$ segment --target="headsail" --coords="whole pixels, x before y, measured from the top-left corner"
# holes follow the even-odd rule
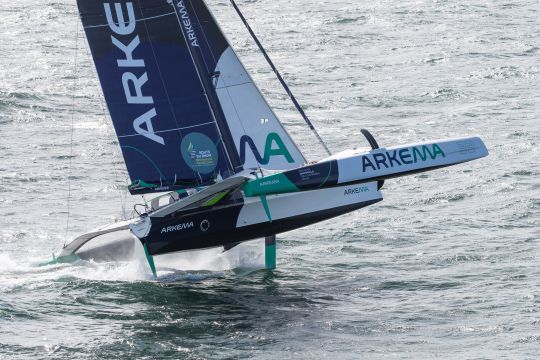
[[[163,191],[210,184],[221,178],[226,178],[244,169],[261,166],[268,169],[287,169],[301,166],[305,161],[297,147],[279,122],[230,46],[203,0],[156,0],[114,1],[78,0],[79,10],[103,90],[132,182],[131,193]]]
[[[244,16],[238,7],[234,0],[229,0],[242,21],[263,55],[274,73],[296,108],[308,126],[329,156],[332,155],[328,147],[301,106],[300,105],[278,70],[271,59],[261,43]]]
[[[187,11],[190,17],[207,73],[211,75],[217,96],[236,146],[242,164],[246,169],[260,167],[272,170],[279,170],[299,167],[305,163],[305,159],[270,107],[230,45],[212,14],[203,0],[174,0],[175,5],[180,12]]]

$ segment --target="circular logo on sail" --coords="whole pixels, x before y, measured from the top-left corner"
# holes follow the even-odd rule
[[[184,160],[189,167],[195,171],[202,174],[208,174],[213,172],[217,166],[218,162],[218,152],[216,146],[209,137],[201,133],[191,133],[184,137],[181,144],[181,153]]]

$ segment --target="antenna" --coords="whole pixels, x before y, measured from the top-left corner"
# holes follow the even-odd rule
[[[328,147],[308,117],[292,92],[262,45],[240,10],[234,0],[229,0],[250,34],[262,53],[266,60],[269,64],[275,74],[283,87],[292,101],[294,105],[303,118],[304,120],[315,135],[329,156],[333,155],[332,154]]]

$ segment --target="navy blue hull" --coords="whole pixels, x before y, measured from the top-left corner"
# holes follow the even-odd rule
[[[265,237],[293,230],[335,217],[369,206],[382,200],[382,199],[368,201],[354,204],[300,215],[280,220],[237,228],[237,222],[243,203],[237,203],[217,208],[180,214],[165,218],[152,218],[152,229],[147,237],[140,240],[147,244],[150,255],[157,255],[175,252],[224,246]]]

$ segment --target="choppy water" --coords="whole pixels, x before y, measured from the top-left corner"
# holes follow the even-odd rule
[[[540,172],[538,143],[540,136],[540,2],[536,0],[449,1],[265,0],[238,2],[333,150],[345,149],[361,143],[360,127],[371,129],[382,145],[394,145],[426,139],[481,134],[490,148],[491,157],[462,166],[387,182],[385,203],[279,237],[278,271],[253,270],[260,266],[261,248],[247,245],[232,259],[212,252],[201,258],[185,258],[185,268],[198,269],[165,276],[158,282],[151,281],[146,267],[140,263],[36,266],[60,249],[65,239],[69,161],[73,161],[70,237],[122,216],[126,178],[107,116],[103,115],[100,91],[81,30],[76,57],[77,14],[73,0],[7,0],[0,2],[0,326],[0,359],[87,359],[370,358],[537,359],[540,355],[540,263],[538,252],[540,233]],[[300,131],[301,122],[225,0],[211,0],[210,5],[241,56],[281,116],[305,146],[309,145]],[[73,157],[69,155],[73,94],[75,99]],[[78,61],[77,76],[73,75],[75,57]],[[317,150],[311,146],[310,154],[316,159]]]

